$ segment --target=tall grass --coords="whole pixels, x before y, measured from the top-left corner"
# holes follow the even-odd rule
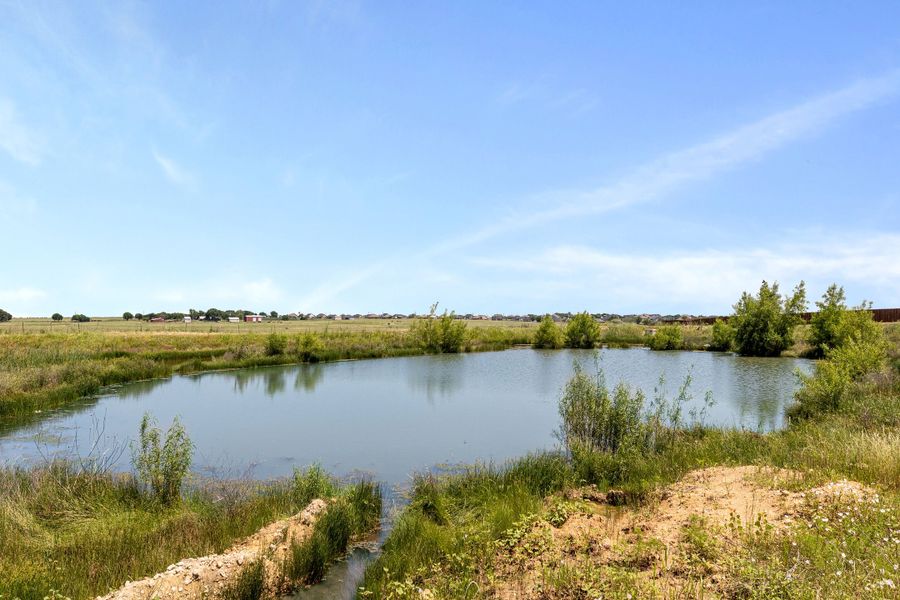
[[[32,470],[9,468],[0,470],[0,595],[23,600],[42,600],[53,589],[74,599],[93,598],[132,580],[155,574],[181,558],[222,552],[239,539],[276,520],[296,513],[307,505],[311,493],[334,491],[309,483],[321,475],[268,482],[212,482],[189,489],[179,503],[164,504],[146,490],[130,475],[82,473],[69,464],[58,463]],[[340,491],[341,504],[350,508],[346,518],[353,533],[375,529],[381,509],[380,489],[365,481]],[[250,568],[232,588],[236,598],[250,598],[258,586],[258,574]],[[336,537],[330,527],[328,539]]]
[[[301,542],[292,542],[283,569],[283,575],[287,586],[308,585],[317,583],[324,578],[328,565],[333,561],[345,555],[352,539],[370,533],[378,526],[382,505],[382,497],[380,487],[372,482],[364,480],[348,487],[333,501],[315,523],[312,534]]]

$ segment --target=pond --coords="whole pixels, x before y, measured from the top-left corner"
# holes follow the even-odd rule
[[[30,464],[58,455],[85,454],[98,438],[97,448],[125,447],[137,432],[142,414],[151,412],[165,428],[178,414],[196,446],[194,468],[213,476],[270,478],[289,474],[293,468],[317,462],[333,474],[347,475],[363,471],[390,486],[404,486],[412,473],[442,465],[488,461],[501,462],[533,451],[556,448],[557,400],[577,361],[593,373],[597,356],[610,387],[621,381],[640,388],[651,398],[661,376],[665,378],[668,398],[674,398],[686,375],[692,375],[690,407],[701,408],[708,390],[715,402],[704,418],[709,424],[765,431],[782,427],[784,410],[798,384],[794,370],[810,371],[812,363],[806,360],[745,358],[726,353],[694,352],[654,352],[641,348],[594,351],[517,349],[490,353],[430,356],[250,369],[176,377],[127,385],[107,395],[52,413],[39,423],[5,434],[0,441],[0,457],[5,463]],[[130,452],[113,456],[116,468],[129,469]]]

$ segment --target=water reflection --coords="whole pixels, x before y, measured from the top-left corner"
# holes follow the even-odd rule
[[[139,381],[123,386],[115,391],[119,397],[137,399],[151,394],[156,388],[167,383],[169,379],[150,379],[152,380]]]
[[[75,405],[43,417],[43,423],[21,427],[0,436],[0,461],[25,462],[36,457],[34,440],[65,446],[75,432],[89,432],[93,415],[103,415],[108,433],[124,443],[135,437],[142,414],[149,412],[165,426],[179,415],[197,448],[195,469],[227,467],[239,473],[252,464],[254,477],[264,478],[289,474],[293,468],[317,462],[339,476],[358,470],[368,471],[388,486],[407,483],[410,472],[431,469],[434,465],[503,460],[556,445],[557,401],[577,361],[593,372],[598,354],[591,351],[536,351],[524,349],[493,353],[418,357],[236,370],[137,383],[122,388],[118,393]],[[668,398],[673,398],[688,371],[693,375],[692,398],[683,413],[702,406],[705,393],[711,389],[716,403],[707,414],[707,424],[767,430],[782,427],[785,404],[790,401],[797,383],[792,370],[812,367],[810,362],[790,359],[746,359],[727,354],[696,352],[653,352],[643,349],[610,349],[599,352],[599,362],[611,387],[622,381],[651,397],[661,375],[669,382]],[[127,455],[117,467],[129,468]]]
[[[463,373],[461,362],[465,358],[458,354],[436,356],[429,369],[422,369],[420,365],[414,362],[407,363],[405,374],[409,389],[415,393],[424,395],[430,405],[433,405],[436,398],[450,396],[461,388],[463,381],[462,377]]]
[[[308,393],[314,392],[316,388],[323,379],[325,372],[324,366],[320,364],[310,364],[306,365],[300,365],[297,369],[294,386],[294,389],[298,391],[304,391]]]

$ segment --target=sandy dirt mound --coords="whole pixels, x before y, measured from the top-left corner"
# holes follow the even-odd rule
[[[322,500],[316,498],[304,510],[293,516],[270,524],[235,545],[224,553],[182,560],[168,567],[165,571],[141,580],[128,582],[116,591],[98,598],[98,600],[138,600],[186,598],[215,598],[218,592],[238,577],[244,567],[258,560],[262,560],[265,568],[267,587],[274,593],[278,577],[278,569],[293,540],[301,541],[311,534],[313,523],[328,505]]]
[[[790,471],[745,466],[741,467],[716,467],[693,471],[687,474],[678,482],[666,488],[659,503],[633,517],[633,526],[640,526],[647,534],[667,545],[673,545],[678,542],[685,527],[694,516],[701,517],[713,525],[724,526],[736,517],[744,524],[753,524],[762,514],[768,522],[777,528],[790,524],[803,495],[795,492],[786,491],[783,486],[797,478],[796,474]]]
[[[790,471],[745,466],[741,467],[715,467],[692,471],[676,483],[662,490],[657,501],[639,509],[611,506],[620,502],[621,492],[600,493],[592,487],[579,490],[568,498],[575,501],[573,512],[556,528],[544,519],[535,520],[527,533],[519,535],[514,544],[507,544],[499,554],[496,563],[496,579],[488,586],[491,596],[508,600],[530,598],[557,598],[547,590],[547,571],[561,566],[590,564],[620,568],[653,582],[654,586],[680,598],[691,576],[679,563],[685,561],[683,542],[686,528],[698,520],[727,547],[727,540],[734,525],[748,527],[762,520],[775,529],[787,528],[795,521],[807,495],[785,489],[800,476]],[[821,495],[866,493],[862,487],[844,482],[806,492]],[[714,588],[717,576],[714,569],[703,574]]]

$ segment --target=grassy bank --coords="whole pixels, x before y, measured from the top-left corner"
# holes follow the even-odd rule
[[[900,580],[900,386],[896,338],[883,367],[842,383],[837,404],[776,432],[766,434],[693,425],[667,426],[649,442],[560,454],[539,454],[501,466],[480,466],[442,477],[421,477],[416,480],[409,505],[397,521],[380,558],[366,571],[363,596],[369,598],[482,598],[504,597],[513,588],[520,598],[841,598],[852,597],[897,598]],[[747,523],[738,518],[727,532],[697,517],[681,533],[677,547],[670,548],[632,531],[639,541],[609,552],[616,560],[599,561],[601,540],[580,534],[567,541],[566,551],[555,547],[550,532],[578,513],[585,523],[605,519],[569,497],[586,486],[629,511],[651,511],[662,499],[657,492],[693,470],[716,465],[751,465],[790,469],[794,491],[846,478],[871,487],[869,500],[842,503],[808,500],[789,529],[774,529],[763,520]],[[629,402],[610,400],[609,429],[622,431]],[[642,440],[650,428],[640,428],[635,435]],[[822,408],[821,398],[802,401]],[[821,367],[816,377],[825,377],[829,371]],[[677,586],[665,583],[675,577]]]
[[[29,471],[10,469],[0,471],[0,597],[5,599],[38,600],[48,597],[90,598],[116,588],[128,581],[151,575],[184,557],[221,552],[237,540],[271,522],[298,512],[314,497],[334,498],[313,537],[328,547],[328,553],[314,556],[318,570],[345,552],[351,540],[376,529],[381,508],[380,490],[367,481],[340,487],[316,468],[298,474],[292,479],[266,483],[218,482],[193,488],[178,503],[163,506],[129,475],[78,473],[72,466],[61,463]],[[303,585],[310,577],[296,566],[285,570],[286,586]],[[246,589],[254,590],[249,571]]]

